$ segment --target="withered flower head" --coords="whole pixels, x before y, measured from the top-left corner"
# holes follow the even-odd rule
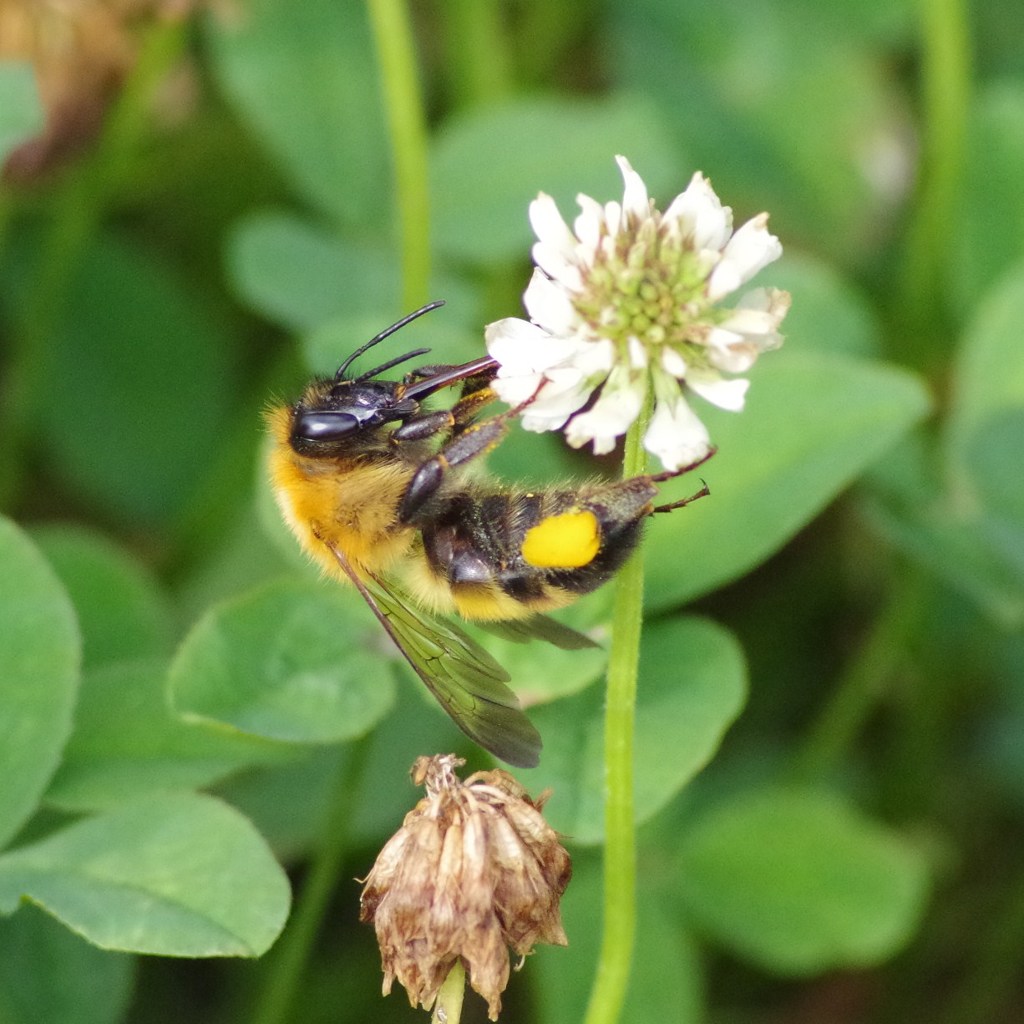
[[[475,773],[463,782],[454,771],[465,762],[452,754],[418,758],[411,769],[414,783],[425,786],[426,793],[382,850],[367,878],[361,898],[360,920],[374,923],[382,958],[385,996],[396,978],[407,990],[411,1003],[429,1009],[454,962],[460,957],[467,969],[471,986],[487,1000],[490,1020],[497,1020],[510,970],[509,948],[524,957],[538,941],[567,946],[558,904],[571,876],[571,859],[540,812],[548,793],[534,801],[510,774],[500,769]]]
[[[157,20],[177,20],[187,16],[200,0],[0,0],[0,60],[30,61],[34,67],[42,103],[46,111],[46,126],[40,135],[26,141],[11,153],[3,170],[7,180],[30,181],[63,162],[87,146],[98,132],[108,107],[134,65],[140,44],[140,29]]]

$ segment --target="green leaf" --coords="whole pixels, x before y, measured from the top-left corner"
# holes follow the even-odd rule
[[[1021,453],[1021,442],[1024,437],[1024,405],[997,411],[982,424],[971,438],[965,456],[985,506],[993,519],[1002,518],[1007,541],[1012,542],[1019,563],[1024,553],[1024,481],[1019,474],[1008,468],[1014,467]]]
[[[598,100],[549,98],[527,99],[472,111],[443,125],[435,143],[431,171],[434,241],[441,253],[456,260],[490,264],[526,259],[533,239],[527,216],[528,203],[542,190],[555,197],[568,220],[575,216],[575,196],[581,191],[602,201],[623,195],[621,177],[613,159],[616,154],[626,154],[656,196],[681,191],[690,176],[680,171],[677,153],[667,141],[667,128],[646,100],[638,96],[616,95]]]
[[[1020,357],[1020,325],[1024,310],[1024,261],[986,295],[966,333],[958,353],[953,380],[953,399],[948,420],[947,453],[959,487],[966,492],[958,496],[967,508],[980,504],[1017,518],[1024,512],[1024,481],[1021,473],[1006,471],[1019,457],[1024,395],[1024,361]]]
[[[154,797],[74,824],[42,841],[0,857],[0,911],[11,913],[23,897],[39,905],[87,940],[104,949],[171,956],[258,956],[269,947],[284,925],[290,900],[288,881],[261,837],[240,813],[211,797],[182,794]]]
[[[854,284],[822,260],[803,254],[786,252],[781,260],[764,276],[767,284],[791,292],[793,301],[783,325],[787,348],[792,350],[828,353],[865,358],[878,357],[882,351],[880,327],[866,296],[860,293]]]
[[[84,667],[89,668],[120,660],[167,655],[171,650],[173,627],[169,603],[156,578],[137,560],[101,535],[79,527],[66,525],[45,527],[34,531],[33,537],[68,590],[76,611],[82,634]]]
[[[128,1008],[133,978],[133,959],[122,955],[101,951],[72,934],[51,918],[34,908],[26,907],[11,918],[0,920],[0,1019],[6,1024],[119,1024]]]
[[[692,169],[707,172],[720,196],[742,219],[768,208],[775,226],[784,226],[783,238],[812,239],[820,251],[846,262],[877,247],[879,233],[891,230],[893,206],[906,188],[900,141],[908,112],[895,80],[836,15],[834,5],[778,4],[764,7],[754,19],[743,0],[727,0],[713,5],[675,0],[636,0],[634,4],[613,6],[609,33],[611,70],[616,84],[649,96],[692,160]]]
[[[913,436],[895,450],[886,463],[874,466],[870,474],[871,491],[862,497],[861,504],[868,522],[893,546],[974,601],[984,612],[1002,627],[1012,629],[1024,622],[1024,548],[1018,523],[972,501],[949,495],[945,467],[936,467],[930,436]],[[1002,463],[1004,476],[1015,479],[1016,473],[1005,474],[1005,466],[1013,462],[996,442],[996,454],[1007,460]],[[979,452],[978,464],[993,456],[989,453]],[[1007,479],[1006,488],[1013,489],[1015,480]],[[986,440],[983,431],[978,441]]]
[[[213,607],[192,629],[179,648],[170,671],[170,692],[173,708],[188,720],[220,722],[244,733],[292,742],[330,742],[357,738],[371,729],[390,710],[394,698],[392,674],[385,646],[389,642],[353,590],[283,580]],[[375,651],[372,639],[380,634],[381,649]]]
[[[745,793],[714,809],[680,840],[679,889],[694,923],[711,936],[766,969],[787,975],[809,975],[832,969],[874,965],[897,953],[915,932],[923,912],[929,885],[928,868],[923,855],[897,834],[863,817],[836,796],[810,791],[768,789]]]
[[[696,943],[671,916],[661,895],[645,884],[638,892],[638,917],[634,968],[630,978],[623,1020],[696,1024],[704,1020],[702,968]],[[603,896],[601,870],[596,858],[575,857],[572,880],[561,901],[563,923],[570,943],[567,949],[538,947],[522,973],[532,981],[541,1024],[558,1024],[578,1018],[590,995],[601,940]]]
[[[240,219],[230,236],[227,251],[228,270],[236,294],[249,306],[289,329],[308,333],[303,345],[309,367],[331,374],[349,353],[410,310],[400,309],[399,260],[388,247],[345,239],[328,228],[285,212],[264,210]],[[478,295],[462,278],[442,271],[432,276],[431,296],[446,299],[446,306],[406,328],[400,337],[413,340],[413,346],[430,345],[432,362],[460,362],[479,356],[483,352]]]
[[[46,794],[46,803],[70,810],[101,809],[151,794],[203,787],[241,768],[291,756],[293,750],[202,723],[185,723],[173,715],[166,701],[167,665],[163,662],[142,662],[104,667],[84,676],[73,732],[65,750],[63,761]]]
[[[956,308],[972,309],[995,282],[1024,257],[1024,198],[1018,184],[1024,177],[1024,84],[1008,79],[981,85],[970,113],[969,134],[964,151],[968,160],[963,179],[970,187],[959,189],[958,223],[952,232],[958,243],[948,253],[949,271],[957,292]]]
[[[160,262],[133,244],[101,236],[88,252],[70,290],[67,307],[71,312],[54,339],[53,365],[60,368],[48,382],[47,400],[37,428],[60,475],[95,505],[139,529],[143,523],[162,522],[188,506],[205,471],[213,465],[224,428],[233,385],[230,364],[231,338],[213,309],[205,305],[195,289],[190,290]]]
[[[337,315],[385,317],[397,305],[399,294],[399,267],[396,258],[385,249],[349,241],[324,228],[284,212],[261,211],[239,220],[229,239],[227,255],[228,270],[237,294],[251,307],[291,330],[308,330]],[[344,355],[361,342],[351,338],[349,345],[340,355]],[[382,322],[364,341],[387,324]]]
[[[1016,560],[1011,560],[1000,547],[1000,541],[1009,549],[1015,542],[1006,536],[1006,525],[981,516],[966,520],[941,499],[924,494],[921,501],[897,506],[880,502],[867,502],[866,510],[872,524],[894,546],[977,603],[992,619],[1006,629],[1018,629],[1024,621],[1024,551],[1016,541]]]
[[[57,765],[70,729],[78,684],[80,639],[72,605],[58,578],[35,547],[13,523],[0,517],[0,721],[0,845],[11,837],[30,816]]]
[[[1020,264],[986,295],[965,335],[956,359],[944,449],[946,464],[941,481],[937,473],[917,484],[897,478],[887,480],[885,505],[872,506],[873,519],[895,543],[979,602],[994,619],[1011,628],[1024,620],[1024,480],[1021,473],[1007,470],[1019,461],[1021,439],[1024,435],[1024,365],[1019,357],[1019,323],[1024,311],[1024,262]]]
[[[1024,263],[1019,264],[985,295],[959,347],[952,376],[952,394],[941,455],[945,461],[938,465],[926,438],[904,448],[888,473],[880,466],[873,472],[875,497],[867,506],[871,522],[896,546],[968,596],[1004,627],[1014,628],[1024,621],[1024,482],[1021,473],[1007,470],[1017,465],[1024,428],[1024,367],[1020,358],[1019,323],[1024,311]]]
[[[181,621],[190,622],[200,617],[212,604],[243,593],[278,578],[288,570],[307,570],[314,579],[309,562],[297,557],[301,552],[293,537],[286,546],[286,542],[290,536],[273,501],[265,466],[261,461],[255,485],[257,489],[254,499],[239,506],[228,531],[202,562],[195,564],[178,580],[175,594],[178,613]],[[264,510],[267,524],[279,525],[282,535],[280,544],[265,530]],[[261,506],[264,501],[269,503],[265,511]]]
[[[742,654],[735,640],[722,628],[706,620],[673,618],[647,625],[642,642],[635,745],[638,752],[635,783],[635,813],[638,821],[645,821],[663,807],[709,761],[745,701],[746,681]],[[603,728],[604,695],[602,687],[592,687],[582,693],[530,711],[544,741],[541,768],[517,773],[526,786],[550,786],[555,792],[545,812],[555,828],[582,844],[601,843],[604,831],[602,796],[604,789]]]
[[[393,342],[386,342],[391,348],[372,350],[354,364],[353,370],[366,370],[383,361],[385,355],[396,355],[413,347],[427,347],[430,351],[409,364],[409,368],[431,364],[457,364],[478,358],[485,353],[479,321],[472,328],[466,325],[466,314],[472,319],[477,303],[469,294],[465,285],[449,279],[438,285],[437,294],[445,296],[447,305],[403,329]],[[316,329],[301,339],[301,347],[307,366],[316,371],[332,375],[351,352],[397,320],[401,314],[393,305],[379,305],[373,311],[356,314],[345,312],[325,321]],[[407,370],[403,367],[386,373],[385,378],[397,379]],[[457,393],[449,389],[445,393],[453,401]],[[444,403],[445,399],[439,397],[434,404]]]
[[[701,404],[697,412],[707,423],[719,453],[699,471],[710,486],[711,495],[672,515],[657,516],[648,528],[644,547],[648,601],[659,609],[685,602],[739,577],[774,553],[928,411],[928,397],[919,379],[895,367],[829,356],[782,351],[758,363],[744,413],[726,413]],[[693,492],[698,486],[691,475],[662,490],[666,501]]]
[[[213,68],[225,93],[300,193],[341,222],[379,226],[389,203],[390,175],[385,121],[378,88],[375,49],[363,5],[320,0],[254,0],[229,16],[208,18]]]
[[[4,60],[0,62],[0,165],[16,147],[41,130],[45,120],[32,65],[27,62]]]
[[[320,838],[338,786],[358,787],[356,809],[346,826],[349,830],[347,848],[369,851],[358,865],[360,875],[372,866],[372,850],[394,831],[422,794],[412,783],[408,775],[416,752],[451,749],[478,759],[485,756],[458,732],[418,680],[399,687],[395,710],[364,740],[370,751],[342,760],[336,747],[305,747],[305,756],[282,765],[273,765],[229,779],[217,791],[251,818],[285,861],[307,856]],[[363,756],[367,757],[363,768],[352,764]],[[453,748],[453,740],[463,746]]]

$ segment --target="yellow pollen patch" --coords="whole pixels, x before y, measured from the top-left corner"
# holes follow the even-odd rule
[[[522,547],[522,554],[527,563],[538,568],[577,568],[589,564],[597,554],[600,546],[599,526],[596,517],[590,511],[576,510],[549,517],[527,531]]]

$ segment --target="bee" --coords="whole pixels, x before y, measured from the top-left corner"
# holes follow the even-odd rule
[[[667,504],[653,505],[660,483],[696,467],[713,453],[678,471],[536,490],[498,485],[467,474],[467,468],[500,443],[522,407],[484,417],[498,363],[486,356],[461,365],[425,365],[391,381],[381,375],[430,351],[419,347],[357,375],[349,372],[357,359],[415,319],[444,303],[433,302],[397,321],[348,355],[333,377],[314,377],[296,403],[272,408],[266,415],[272,439],[270,473],[277,504],[300,545],[329,576],[352,582],[412,668],[462,731],[501,760],[524,768],[537,765],[542,741],[508,685],[509,675],[488,652],[446,616],[452,613],[508,638],[522,641],[536,636],[567,649],[596,646],[592,640],[546,615],[607,583],[630,555],[649,516],[679,508],[708,493],[707,485],[693,496]],[[431,410],[422,404],[428,397],[458,384],[460,391],[451,408]]]

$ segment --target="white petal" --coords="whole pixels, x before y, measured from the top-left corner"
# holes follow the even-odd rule
[[[530,322],[516,318],[507,318],[485,326],[485,340],[489,354],[500,364],[498,377],[512,377],[542,374],[550,375],[553,368],[568,367],[578,376],[593,375],[599,367],[610,368],[611,360],[604,347],[595,342],[569,337],[556,337]]]
[[[648,355],[646,346],[636,337],[632,336],[628,340],[628,348],[630,365],[635,369],[645,369],[648,364]]]
[[[616,354],[615,347],[609,339],[602,339],[579,341],[576,348],[571,357],[571,364],[577,368],[590,380],[603,379],[608,375],[616,361]]]
[[[650,214],[650,202],[645,184],[639,174],[633,170],[628,160],[620,155],[615,157],[624,181],[624,190],[622,206],[622,212],[628,218],[636,222],[649,218]]]
[[[663,215],[663,221],[673,224],[682,239],[686,241],[696,250],[720,250],[728,240],[732,227],[732,212],[730,207],[724,207],[708,180],[698,172],[693,177],[687,189],[675,198]]]
[[[529,220],[539,242],[552,251],[559,254],[564,261],[571,262],[574,258],[576,239],[570,231],[553,198],[542,191],[529,205]]]
[[[576,199],[582,210],[574,222],[573,229],[579,241],[577,252],[578,258],[591,264],[593,255],[597,249],[602,234],[605,228],[604,207],[592,198],[583,194],[579,194]]]
[[[574,255],[571,261],[564,258],[563,250],[539,241],[532,246],[531,254],[534,264],[550,277],[571,291],[581,291],[583,284],[582,277]]]
[[[639,414],[643,404],[646,385],[645,377],[638,375],[631,381],[627,370],[620,366],[613,371],[592,408],[574,417],[569,423],[566,431],[568,443],[575,448],[593,440],[595,454],[602,454],[613,450],[618,437],[623,435]]]
[[[521,405],[534,397],[546,379],[542,374],[530,375],[523,375],[494,378],[491,385],[493,391],[501,401],[513,408]]]
[[[748,308],[737,307],[718,325],[719,329],[732,333],[748,336],[773,334],[779,322],[779,317],[770,311]]]
[[[718,326],[719,330],[742,336],[742,342],[729,341],[731,346],[738,344],[753,351],[754,355],[780,347],[784,339],[777,329],[789,309],[790,297],[788,293],[777,289],[760,288],[746,293],[736,306]],[[716,363],[720,368],[738,372],[745,372],[745,367],[739,368]]]
[[[532,321],[551,333],[564,336],[573,334],[581,327],[582,323],[572,303],[570,293],[562,286],[554,282],[542,271],[536,268],[523,297],[523,303]]]
[[[659,400],[644,438],[644,447],[658,457],[666,470],[677,470],[696,461],[708,452],[710,445],[710,437],[705,426],[692,410],[680,393],[666,400]]]
[[[749,385],[749,381],[745,379],[736,379],[726,380],[713,371],[703,371],[691,370],[685,385],[706,400],[724,410],[737,412],[742,410]]]
[[[791,297],[788,292],[774,288],[760,288],[749,291],[742,296],[733,312],[721,325],[730,329],[742,332],[763,351],[779,348],[784,338],[777,330],[790,308]]]
[[[761,350],[757,340],[748,338],[741,334],[718,327],[709,331],[706,340],[709,361],[716,369],[731,373],[742,373],[747,371],[756,360]]]
[[[521,415],[524,429],[536,432],[560,429],[571,415],[586,404],[593,390],[592,386],[573,372],[562,377],[563,371],[555,370]],[[528,400],[531,396],[526,396],[522,401]]]
[[[614,247],[614,239],[624,227],[621,205],[615,201],[610,201],[605,204],[604,213],[606,226],[607,236],[602,240],[606,247],[610,244]]]
[[[542,433],[561,430],[573,409],[563,413],[561,411],[549,412],[544,409],[536,410],[530,405],[520,416],[520,424],[526,431],[534,433]]]
[[[770,287],[760,287],[746,291],[736,304],[736,309],[748,309],[768,312],[781,321],[789,310],[791,303],[791,295],[783,290]]]
[[[733,374],[747,372],[756,361],[760,353],[760,347],[748,341],[743,340],[722,348],[709,348],[708,355],[708,364],[716,370]]]
[[[538,326],[520,318],[505,318],[486,325],[484,333],[488,353],[510,374],[523,374],[541,371],[550,365],[552,350],[549,343],[553,340],[549,334]]]
[[[661,357],[661,366],[668,375],[678,380],[684,379],[687,375],[688,365],[683,356],[677,350],[667,345],[662,348]]]
[[[590,393],[581,395],[574,395],[558,405],[543,405],[535,409],[532,405],[528,406],[522,414],[520,420],[523,428],[530,432],[539,433],[562,430],[570,416],[585,403]]]
[[[744,224],[736,231],[723,250],[721,259],[709,276],[706,293],[710,301],[716,301],[748,281],[765,266],[779,257],[783,251],[777,237],[767,231],[768,215],[763,213]]]

